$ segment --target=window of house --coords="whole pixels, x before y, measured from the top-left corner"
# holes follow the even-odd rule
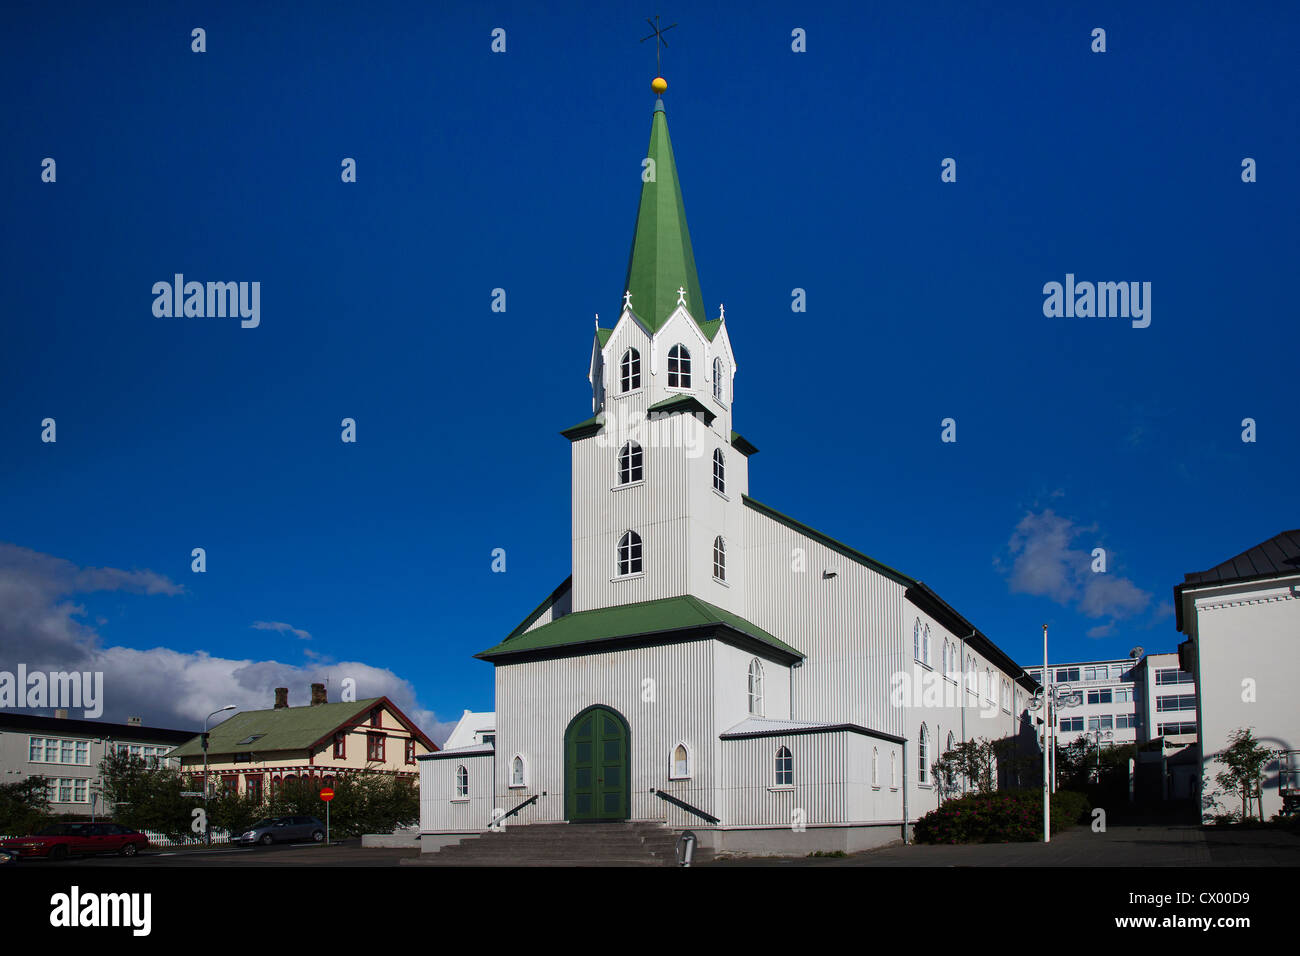
[[[512,759],[511,768],[511,779],[510,786],[515,787],[523,787],[526,785],[525,780],[525,762],[520,754],[516,754]]]
[[[1196,705],[1196,697],[1192,694],[1185,695],[1163,695],[1156,698],[1156,712],[1166,712],[1182,710],[1194,710]]]
[[[377,707],[370,710],[370,722],[371,726],[376,727],[382,726],[382,708]]]
[[[337,759],[342,759],[346,758],[346,748],[347,734],[344,732],[338,732],[334,734],[333,745],[333,757]]]
[[[715,358],[713,364],[713,397],[720,403],[724,401],[723,396],[723,365],[720,358]]]
[[[462,765],[456,769],[455,791],[457,799],[464,799],[469,797],[469,786],[468,775],[466,767]]]
[[[716,491],[725,494],[726,489],[725,472],[725,463],[724,456],[721,449],[715,449],[713,456],[713,486]]]
[[[619,540],[617,552],[617,572],[618,576],[641,573],[643,569],[642,554],[642,541],[640,535],[633,531],[628,531]]]
[[[793,760],[791,752],[787,747],[783,746],[778,749],[775,758],[775,785],[779,787],[793,786]]]
[[[726,581],[726,562],[725,543],[722,537],[720,536],[714,538],[713,547],[713,577],[720,581]]]
[[[682,743],[678,743],[673,749],[670,775],[671,779],[685,779],[691,776],[689,749]]]
[[[1057,683],[1070,682],[1077,682],[1080,678],[1080,668],[1076,667],[1060,668],[1056,670],[1055,680]]]
[[[763,669],[760,660],[754,657],[750,662],[748,673],[747,690],[749,713],[754,716],[763,716]]]
[[[251,800],[259,803],[262,799],[262,794],[263,778],[261,774],[255,774],[253,775],[246,775],[246,793]]]
[[[382,734],[370,733],[367,736],[367,760],[380,761],[385,760],[385,746],[386,736]]]
[[[1084,718],[1080,716],[1081,717],[1061,718],[1060,723],[1060,730],[1064,732],[1074,732],[1083,730],[1083,722]]]
[[[871,782],[873,786],[879,786],[879,755],[878,748],[873,748],[871,766]]]
[[[634,441],[628,441],[620,450],[618,458],[618,483],[622,485],[644,481],[644,453],[641,445]]]
[[[691,387],[691,360],[689,352],[682,344],[676,344],[670,349],[668,357],[668,387],[688,389]]]
[[[222,775],[222,787],[223,793],[227,796],[233,796],[238,794],[238,775]]]
[[[405,750],[405,764],[415,764],[416,760],[416,741],[413,739],[407,739],[404,744]]]
[[[897,769],[897,752],[892,750],[890,756],[891,770],[891,787],[896,788],[898,784]]]
[[[1091,690],[1086,693],[1087,704],[1112,703],[1112,689],[1103,689],[1101,690]]]
[[[625,393],[640,388],[641,384],[641,366],[639,353],[635,348],[630,348],[624,354],[620,363],[620,391]]]
[[[929,742],[927,727],[922,723],[918,740],[918,783],[923,784],[928,784]]]

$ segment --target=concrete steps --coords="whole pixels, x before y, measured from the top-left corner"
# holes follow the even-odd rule
[[[508,825],[503,833],[488,832],[416,858],[403,860],[403,865],[460,866],[677,866],[676,849],[677,833],[657,824],[635,823]],[[709,853],[697,846],[693,862],[704,862]]]

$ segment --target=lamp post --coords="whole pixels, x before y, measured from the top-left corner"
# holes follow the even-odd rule
[[[1097,758],[1096,762],[1097,774],[1097,783],[1100,784],[1100,763],[1101,743],[1102,739],[1111,740],[1115,737],[1113,731],[1103,731],[1099,728],[1086,735],[1092,738],[1097,749]]]
[[[212,716],[222,712],[235,709],[235,705],[231,704],[211,713],[205,717],[204,729],[201,741],[204,762],[203,785],[204,819],[205,843],[210,846],[211,842],[211,833],[207,813],[208,777],[208,762],[207,758],[208,746],[208,722]]]
[[[1050,842],[1050,795],[1054,789],[1055,747],[1055,713],[1064,708],[1079,706],[1082,702],[1082,695],[1071,688],[1069,684],[1053,685],[1048,662],[1048,627],[1045,623],[1043,627],[1043,676],[1042,687],[1028,704],[1032,711],[1042,711],[1043,729],[1043,787],[1044,843]]]

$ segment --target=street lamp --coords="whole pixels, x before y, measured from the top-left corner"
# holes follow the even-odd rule
[[[1050,842],[1050,794],[1054,788],[1053,781],[1055,764],[1054,753],[1056,730],[1054,713],[1063,708],[1081,706],[1082,694],[1072,689],[1068,683],[1053,687],[1048,661],[1048,627],[1045,623],[1043,627],[1043,677],[1042,686],[1029,703],[1029,708],[1034,711],[1043,710],[1043,789],[1044,843]]]
[[[1101,742],[1104,739],[1109,741],[1113,739],[1114,735],[1113,731],[1107,731],[1103,732],[1099,727],[1085,735],[1092,738],[1097,749],[1097,783],[1100,784],[1100,764]]]
[[[208,775],[208,763],[207,759],[208,743],[208,722],[212,716],[222,712],[236,709],[235,705],[231,704],[211,713],[205,717],[204,729],[201,741],[204,762],[203,785],[204,817],[205,841],[210,847],[211,841],[211,832],[207,815]]]

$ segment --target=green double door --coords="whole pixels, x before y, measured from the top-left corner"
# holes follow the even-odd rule
[[[571,722],[565,736],[565,814],[570,822],[625,820],[630,817],[630,735],[628,726],[621,715],[609,708],[596,706],[583,711]]]

